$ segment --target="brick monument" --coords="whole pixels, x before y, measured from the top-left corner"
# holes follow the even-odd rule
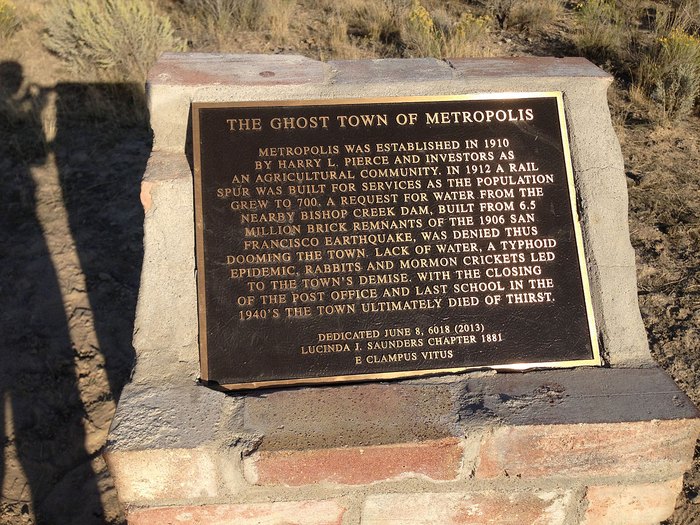
[[[692,457],[700,425],[696,408],[651,358],[637,304],[634,256],[628,235],[626,190],[621,152],[610,121],[606,95],[611,77],[584,59],[564,58],[363,60],[319,62],[297,56],[165,54],[150,72],[147,86],[155,144],[141,187],[145,216],[145,253],[134,338],[137,362],[131,383],[124,388],[104,453],[130,523],[238,523],[372,524],[405,523],[657,523],[670,515]],[[509,373],[487,369],[394,381],[223,392],[201,384],[195,225],[192,103],[319,100],[513,93],[561,92],[568,137],[595,328],[594,345],[599,347],[603,365]]]

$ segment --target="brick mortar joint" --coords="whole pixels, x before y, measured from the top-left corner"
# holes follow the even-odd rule
[[[368,498],[379,495],[402,494],[410,495],[415,494],[501,494],[549,492],[565,493],[570,491],[576,503],[576,508],[585,510],[587,504],[586,495],[589,487],[608,486],[623,488],[644,485],[662,485],[677,480],[678,476],[670,478],[651,482],[647,480],[629,478],[627,484],[618,478],[591,478],[562,484],[560,480],[538,480],[540,481],[504,480],[497,482],[484,482],[464,483],[464,481],[440,482],[431,482],[424,480],[409,479],[355,486],[318,484],[304,487],[246,487],[234,494],[223,494],[211,497],[171,498],[131,501],[126,504],[128,509],[144,509],[165,506],[211,505],[268,503],[273,500],[277,502],[289,502],[313,500],[320,501],[329,500],[344,501],[348,509],[352,507],[361,510]]]

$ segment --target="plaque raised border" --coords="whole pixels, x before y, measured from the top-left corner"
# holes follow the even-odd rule
[[[506,370],[523,370],[539,368],[568,368],[580,366],[600,366],[601,362],[584,251],[581,228],[577,207],[575,186],[562,92],[541,92],[480,93],[460,95],[294,100],[227,102],[192,102],[192,115],[194,174],[195,226],[200,368],[201,380],[213,387],[227,390],[252,389],[272,387],[396,379],[483,369]],[[202,171],[202,146],[203,132],[201,122],[202,113],[208,109],[269,108],[284,108],[286,112],[307,107],[332,108],[342,106],[422,105],[428,103],[490,101],[510,101],[544,98],[555,99],[559,134],[565,169],[572,226],[575,241],[578,275],[582,289],[582,299],[588,338],[586,342],[590,347],[585,357],[573,359],[524,362],[514,359],[511,363],[491,364],[486,361],[479,365],[441,367],[364,373],[314,376],[228,382],[212,376],[209,371],[210,357],[207,311],[207,273],[205,269],[205,238],[203,182]],[[297,344],[293,342],[289,352],[293,351]],[[356,329],[347,326],[346,330]]]

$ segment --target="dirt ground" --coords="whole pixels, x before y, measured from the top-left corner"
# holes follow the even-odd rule
[[[0,378],[0,417],[4,458],[0,465],[0,524],[115,524],[123,522],[111,478],[100,456],[118,395],[129,376],[134,356],[131,339],[142,258],[142,212],[138,198],[139,186],[152,141],[146,124],[118,117],[120,111],[100,112],[99,102],[129,87],[77,82],[39,43],[36,23],[27,24],[10,42],[0,46]],[[654,356],[696,404],[700,403],[700,120],[696,114],[670,127],[653,126],[617,85],[610,89],[613,118],[623,148],[630,201],[630,230],[637,257],[640,305]],[[318,58],[331,53],[312,35],[322,19],[297,22],[292,44],[277,48],[259,35],[243,34],[231,44],[236,51],[295,52]],[[563,55],[572,53],[562,36],[567,28],[558,26],[543,37],[514,34],[493,34],[501,55]],[[699,452],[669,525],[700,523],[700,456]],[[29,2],[27,9],[35,15],[41,8],[42,2]],[[129,104],[144,104],[137,96]]]

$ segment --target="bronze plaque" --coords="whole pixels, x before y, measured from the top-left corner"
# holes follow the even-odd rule
[[[228,389],[395,378],[482,368],[556,367],[600,364],[588,286],[561,93],[527,93],[428,97],[193,104],[196,234],[202,380]]]

